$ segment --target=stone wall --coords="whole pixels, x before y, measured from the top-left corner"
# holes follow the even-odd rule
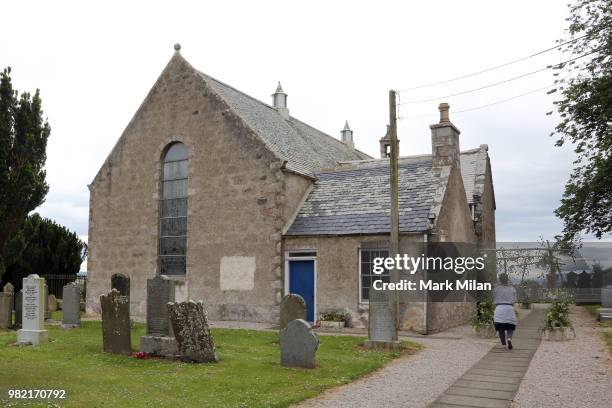
[[[452,167],[449,178],[436,227],[431,237],[431,241],[443,242],[476,243],[476,237],[472,220],[460,171],[458,167]],[[468,322],[475,309],[475,302],[429,302],[427,312],[427,320],[426,333],[438,332]]]
[[[316,311],[317,315],[330,311],[345,311],[351,314],[353,327],[367,327],[368,315],[368,302],[360,302],[359,287],[359,251],[364,243],[388,241],[389,237],[384,235],[374,235],[372,236],[311,237],[284,237],[284,248],[285,252],[300,250],[312,250],[317,252],[316,269]],[[401,302],[402,328],[421,330],[424,323],[424,304],[420,302],[408,301],[407,295]],[[400,241],[400,251],[405,252],[413,256],[418,256],[422,253],[424,236],[420,234],[413,235],[402,235]],[[411,277],[400,275],[400,279]]]
[[[219,319],[276,322],[282,288],[281,269],[281,235],[284,224],[300,194],[297,190],[305,189],[309,182],[282,170],[283,163],[270,153],[248,127],[210,90],[189,64],[177,53],[172,59],[127,127],[90,187],[90,210],[87,309],[89,313],[99,313],[99,296],[110,289],[110,278],[113,273],[123,273],[131,277],[131,311],[134,318],[144,319],[146,311],[146,280],[157,273],[157,259],[161,162],[163,152],[169,143],[180,140],[188,147],[189,167],[187,250],[187,272],[185,277],[177,277],[177,299],[187,298],[205,301],[211,319]],[[294,180],[290,185],[301,183],[299,187],[289,190],[285,176]],[[241,279],[240,284],[232,285],[234,279]]]

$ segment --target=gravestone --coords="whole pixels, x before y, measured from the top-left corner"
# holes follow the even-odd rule
[[[58,304],[57,299],[54,294],[49,294],[47,300],[47,306],[49,313],[50,313],[54,312],[58,310]]]
[[[80,287],[75,282],[71,282],[63,287],[62,302],[63,317],[62,318],[62,328],[71,328],[80,327],[81,320],[80,311],[80,304],[81,294]]]
[[[285,328],[280,331],[279,337],[281,356],[281,366],[290,367],[315,368],[315,355],[318,348],[319,341],[317,335],[313,332],[309,323],[302,319],[295,319],[287,324]]]
[[[167,306],[172,327],[177,343],[179,352],[182,359],[192,362],[217,362],[218,360],[212,336],[210,332],[207,320],[207,316],[202,302],[190,300],[186,302],[168,303]]]
[[[100,301],[102,312],[103,352],[119,354],[130,355],[132,351],[131,348],[131,330],[129,308],[129,301],[127,297],[122,295],[116,289],[112,289],[107,295],[100,295]]]
[[[111,289],[116,289],[122,296],[126,296],[129,301],[130,295],[130,278],[123,274],[118,273],[111,276]]]
[[[174,356],[178,355],[178,349],[176,341],[173,334],[168,312],[168,302],[175,302],[175,282],[164,275],[158,275],[151,279],[147,279],[147,335],[140,338],[140,351],[149,354],[167,356]]]
[[[14,301],[15,307],[15,322],[14,324],[16,328],[21,328],[22,324],[22,305],[23,291],[21,290],[15,294],[15,303]]]
[[[14,290],[13,286],[9,283],[6,284],[2,292],[0,292],[0,329],[7,329],[13,326],[12,320],[13,312],[14,294]]]
[[[49,298],[48,290],[48,286],[45,282],[44,289],[44,319],[47,320],[51,318],[51,314],[48,305],[48,296]]]
[[[306,315],[307,311],[306,304],[302,296],[295,294],[289,294],[284,296],[281,302],[280,307],[280,321],[279,325],[281,330],[285,328],[290,321],[297,319],[301,319],[306,320]]]
[[[42,342],[48,341],[48,331],[44,329],[44,321],[45,301],[44,297],[45,287],[45,279],[35,274],[32,274],[23,279],[22,300],[22,328],[18,332],[18,344],[29,344],[36,345]]]
[[[388,292],[371,288],[369,292],[369,308],[368,331],[368,339],[363,345],[368,348],[392,350],[396,351],[400,349],[395,322],[394,313],[391,306],[390,297]]]

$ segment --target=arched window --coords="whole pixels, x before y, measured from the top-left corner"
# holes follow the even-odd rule
[[[163,157],[162,180],[161,187],[162,191],[160,204],[159,255],[159,273],[165,275],[183,275],[186,271],[187,208],[188,167],[187,148],[183,143],[177,142],[170,145]]]

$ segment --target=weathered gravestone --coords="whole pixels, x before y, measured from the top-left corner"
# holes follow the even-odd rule
[[[23,279],[22,300],[22,328],[18,332],[18,344],[29,344],[36,345],[42,342],[48,341],[48,331],[44,329],[44,321],[45,301],[44,296],[45,286],[45,279],[35,274],[32,274]]]
[[[302,296],[295,294],[289,294],[284,296],[281,302],[280,307],[280,324],[279,322],[280,329],[284,329],[288,323],[296,319],[301,319],[306,320],[307,309],[306,304]]]
[[[158,275],[151,279],[147,279],[147,335],[140,338],[140,351],[149,354],[167,356],[175,356],[179,355],[176,340],[173,334],[168,312],[168,302],[175,302],[175,283],[167,277],[163,275]]]
[[[12,327],[13,323],[12,322],[13,309],[14,299],[14,288],[12,284],[8,283],[4,286],[2,293],[0,291],[0,329],[6,329]]]
[[[218,360],[212,336],[208,327],[207,316],[202,302],[190,300],[186,302],[168,303],[167,306],[172,327],[178,346],[178,350],[182,359],[192,362],[217,362]]]
[[[48,290],[48,286],[45,282],[44,289],[44,319],[47,320],[51,318],[51,313],[48,306],[49,298]]]
[[[103,351],[111,353],[129,355],[131,354],[131,338],[129,308],[129,301],[127,297],[120,294],[116,289],[112,289],[107,295],[100,296],[100,302],[102,310]]]
[[[57,299],[54,294],[49,294],[47,300],[47,306],[49,313],[50,313],[54,312],[58,310],[58,304]]]
[[[287,324],[286,328],[282,329],[279,334],[281,357],[281,366],[292,367],[315,368],[315,356],[319,341],[317,335],[313,332],[309,323],[302,319],[295,319]]]
[[[369,292],[369,308],[368,331],[368,340],[363,344],[367,348],[394,350],[400,349],[395,322],[394,312],[391,306],[390,295],[387,291],[377,290],[371,288]]]
[[[118,273],[111,276],[111,289],[115,289],[119,292],[121,296],[126,296],[129,301],[130,295],[130,278],[123,274]]]
[[[75,282],[71,282],[63,287],[62,304],[63,315],[62,320],[62,328],[72,328],[79,327],[81,322],[80,309],[80,304],[81,294],[80,287]]]
[[[22,305],[23,291],[21,290],[15,294],[15,303],[14,301],[15,307],[15,322],[14,324],[16,328],[21,328],[22,324]]]

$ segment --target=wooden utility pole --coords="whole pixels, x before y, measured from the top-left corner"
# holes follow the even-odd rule
[[[393,90],[389,90],[389,119],[390,153],[390,189],[391,193],[390,214],[390,251],[389,256],[395,258],[399,251],[399,181],[398,166],[399,148],[397,134],[397,121],[396,92]],[[396,325],[399,329],[399,297],[397,291],[393,291],[390,297]],[[390,282],[399,282],[399,274],[397,269],[393,268],[390,272]]]

